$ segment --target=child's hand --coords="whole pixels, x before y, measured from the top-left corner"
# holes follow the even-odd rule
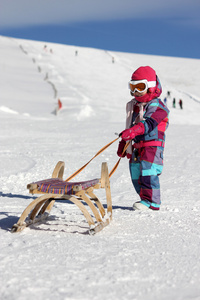
[[[120,133],[122,140],[126,141],[134,139],[135,137],[139,135],[143,135],[145,131],[145,128],[143,123],[141,122],[137,124],[130,128],[125,130]]]
[[[121,136],[122,140],[126,141],[131,140],[135,138],[135,133],[133,129],[134,128],[129,128],[131,129],[127,129],[123,131]]]
[[[119,157],[125,157],[126,156],[126,152],[123,153],[124,148],[126,144],[127,143],[123,140],[122,139],[119,143],[118,147],[117,154]]]

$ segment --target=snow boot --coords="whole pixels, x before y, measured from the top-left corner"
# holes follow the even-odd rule
[[[149,210],[149,208],[148,204],[147,204],[143,201],[137,201],[139,202],[135,202],[133,205],[133,210]]]

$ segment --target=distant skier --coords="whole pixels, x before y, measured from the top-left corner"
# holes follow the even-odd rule
[[[61,103],[60,99],[58,99],[58,109],[60,110],[62,107],[62,101]]]
[[[181,109],[183,109],[183,103],[181,98],[179,101],[180,110]]]
[[[177,99],[173,98],[173,108],[176,108],[176,100]]]
[[[129,85],[131,95],[135,97],[131,101],[127,103],[126,110],[127,114],[126,123],[126,129],[120,133],[122,139],[119,143],[117,154],[121,157],[127,156],[129,160],[129,165],[132,182],[136,191],[140,197],[140,201],[134,203],[133,208],[135,210],[145,210],[150,209],[155,210],[159,210],[161,202],[160,195],[160,190],[159,175],[161,174],[163,167],[163,155],[165,142],[165,131],[168,126],[168,118],[169,110],[159,98],[162,91],[160,83],[155,71],[151,67],[147,66],[138,68],[132,75]],[[131,141],[124,155],[123,153],[123,149],[128,141]]]
[[[62,108],[62,103],[60,99],[58,99],[58,102],[54,112],[56,116],[58,113]]]

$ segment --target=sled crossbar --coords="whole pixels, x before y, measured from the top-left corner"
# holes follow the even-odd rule
[[[112,216],[112,203],[108,170],[107,163],[102,163],[101,174],[101,178],[86,181],[76,182],[63,181],[64,168],[65,164],[61,161],[59,161],[53,171],[52,178],[34,182],[27,185],[28,190],[32,194],[43,194],[32,201],[24,211],[16,224],[14,224],[11,231],[16,232],[22,231],[26,227],[34,223],[39,222],[47,218],[56,200],[68,200],[78,206],[87,220],[89,227],[89,234],[95,234],[101,230],[110,223]],[[94,189],[99,189],[104,187],[106,196],[106,210],[104,207],[98,197],[94,193]],[[88,208],[93,212],[90,215]]]

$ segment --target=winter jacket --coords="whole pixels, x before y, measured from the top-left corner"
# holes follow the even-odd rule
[[[135,144],[141,141],[165,141],[165,132],[167,128],[169,123],[168,120],[169,110],[159,98],[154,98],[154,99],[145,104],[144,105],[144,109],[143,120],[139,120],[144,124],[145,128],[145,132],[144,135],[136,136],[134,140]],[[126,107],[127,113],[126,128],[129,128],[133,126],[136,119],[139,113],[138,105],[135,101],[134,99],[129,102],[128,102]],[[128,153],[132,153],[131,146],[127,151]]]

